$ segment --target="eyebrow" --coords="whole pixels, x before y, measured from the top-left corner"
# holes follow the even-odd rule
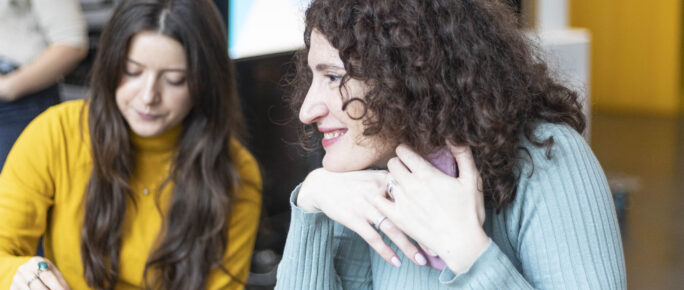
[[[168,68],[170,69],[166,69],[160,70],[163,72],[186,72],[186,69],[184,68]],[[132,59],[128,58],[127,61],[140,66],[145,67],[145,65]]]
[[[344,70],[344,68],[337,65],[327,64],[319,64],[315,66],[315,69],[318,71],[322,71],[330,69]]]

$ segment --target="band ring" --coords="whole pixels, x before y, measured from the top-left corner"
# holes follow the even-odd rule
[[[34,281],[40,278],[37,276],[39,275],[35,274],[28,280],[27,280],[26,284],[30,289],[30,284]]]
[[[377,230],[381,230],[381,226],[383,222],[387,219],[387,216],[383,216],[377,221],[379,222],[375,223],[375,227]]]

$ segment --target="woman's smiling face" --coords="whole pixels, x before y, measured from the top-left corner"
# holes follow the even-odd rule
[[[300,109],[299,116],[301,122],[315,125],[323,135],[322,144],[326,152],[323,161],[323,168],[332,171],[349,171],[365,169],[371,167],[385,168],[388,160],[394,155],[393,147],[375,136],[369,137],[363,135],[364,128],[363,121],[366,117],[358,119],[352,117],[364,116],[364,103],[353,100],[343,111],[343,102],[352,98],[363,99],[368,87],[361,81],[354,79],[347,81],[344,88],[340,89],[340,80],[346,73],[338,52],[319,31],[314,29],[311,34],[310,48],[308,55],[308,64],[313,76],[308,92]],[[344,97],[341,92],[345,92]]]

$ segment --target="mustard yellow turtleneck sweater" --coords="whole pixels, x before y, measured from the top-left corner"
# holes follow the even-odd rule
[[[44,235],[45,256],[57,266],[72,289],[88,289],[84,279],[80,247],[81,231],[84,213],[84,193],[92,168],[90,141],[87,120],[87,105],[82,100],[67,102],[51,108],[34,120],[21,135],[10,153],[0,175],[0,288],[8,289],[19,266],[27,262],[34,255],[40,236]],[[137,167],[131,180],[131,184],[137,203],[137,208],[131,203],[127,206],[121,249],[118,289],[139,288],[142,284],[144,266],[162,224],[162,217],[155,202],[155,195],[159,186],[167,175],[174,144],[180,132],[180,125],[158,136],[150,138],[132,136],[137,152]],[[232,141],[230,150],[241,178],[241,186],[235,200],[229,228],[229,244],[225,254],[224,265],[228,271],[244,282],[247,278],[252,250],[256,235],[261,202],[261,180],[256,160],[236,141]],[[207,284],[209,289],[242,289],[243,285],[220,270],[212,270]],[[168,184],[160,193],[161,209],[170,200],[172,184]]]

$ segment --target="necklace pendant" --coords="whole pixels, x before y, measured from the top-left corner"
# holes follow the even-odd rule
[[[149,194],[149,189],[145,188],[143,191],[144,194],[147,195]]]

